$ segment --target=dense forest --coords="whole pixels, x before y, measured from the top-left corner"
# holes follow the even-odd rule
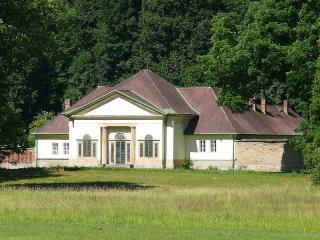
[[[33,129],[35,120],[43,122],[42,117],[50,116],[62,110],[63,98],[69,98],[75,101],[98,85],[112,85],[143,68],[150,68],[178,86],[204,85],[213,87],[220,93],[219,102],[235,111],[242,111],[246,106],[250,97],[266,98],[269,103],[278,104],[284,99],[289,99],[290,105],[306,118],[306,122],[301,128],[305,135],[295,140],[313,169],[320,160],[320,61],[319,57],[320,41],[320,2],[316,0],[262,0],[258,1],[248,0],[100,0],[90,1],[79,0],[2,0],[0,6],[0,147],[16,151],[28,144],[27,137],[30,127]]]

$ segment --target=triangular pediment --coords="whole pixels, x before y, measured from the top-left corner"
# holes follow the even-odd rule
[[[156,109],[150,104],[143,99],[131,92],[125,92],[125,93],[118,91],[113,92],[109,93],[102,97],[97,101],[93,102],[73,113],[73,114],[87,116],[146,116],[159,115],[160,111]]]

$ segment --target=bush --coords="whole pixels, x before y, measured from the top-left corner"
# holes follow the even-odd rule
[[[312,169],[311,174],[311,178],[313,183],[317,185],[319,185],[320,183],[320,165],[318,165]]]
[[[193,161],[189,159],[184,159],[182,163],[182,167],[185,169],[192,169],[193,165]]]

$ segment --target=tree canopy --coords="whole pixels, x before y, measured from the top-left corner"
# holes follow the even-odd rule
[[[278,104],[284,99],[289,99],[290,105],[308,120],[302,128],[305,134],[298,141],[311,166],[316,166],[316,158],[308,158],[307,153],[319,151],[318,139],[320,122],[319,105],[319,58],[320,2],[316,0],[303,1],[297,0],[262,0],[258,1],[250,0],[97,0],[90,1],[82,0],[2,0],[0,4],[0,111],[0,147],[16,151],[28,145],[27,136],[34,128],[32,123],[42,122],[42,111],[56,113],[61,111],[64,97],[76,101],[98,85],[112,85],[143,68],[148,68],[160,74],[173,83],[180,86],[212,86],[220,93],[219,102],[235,111],[242,111],[247,105],[248,99],[252,97],[264,97],[269,103]]]

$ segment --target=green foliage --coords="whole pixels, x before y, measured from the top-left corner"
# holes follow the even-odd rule
[[[134,72],[147,67],[160,74],[170,81],[177,85],[190,85],[192,81],[189,77],[187,84],[185,79],[190,72],[189,68],[192,68],[195,63],[198,56],[206,53],[209,49],[210,32],[208,30],[213,15],[219,11],[224,7],[221,0],[214,1],[210,0],[201,1],[191,0],[157,0],[153,1],[143,1],[142,10],[139,17],[139,27],[137,33],[137,39],[133,45],[133,54],[130,60],[130,64]],[[204,84],[201,78],[197,85]]]
[[[244,110],[250,97],[265,97],[269,103],[279,104],[284,98],[289,98],[290,104],[308,119],[301,129],[305,135],[294,140],[305,156],[307,168],[311,171],[318,163],[320,108],[320,99],[319,66],[316,62],[319,57],[318,41],[320,32],[320,3],[316,0],[305,1],[287,0],[283,1],[269,0],[254,1],[246,0],[121,0],[117,1],[105,0],[75,0],[71,1],[27,0],[16,1],[5,0],[0,2],[0,98],[1,102],[0,131],[0,144],[16,151],[26,145],[26,133],[29,125],[38,115],[42,116],[30,125],[30,132],[34,129],[33,124],[40,124],[42,118],[51,117],[40,115],[44,111],[56,113],[60,111],[64,96],[76,101],[98,85],[112,85],[143,68],[149,68],[157,72],[176,85],[187,86],[213,86],[219,93],[219,104],[230,107],[233,111],[239,112]],[[34,142],[29,135],[29,143]]]
[[[29,125],[29,130],[28,141],[29,147],[34,147],[35,143],[35,139],[34,134],[37,128],[38,128],[44,125],[48,120],[52,119],[54,115],[53,114],[52,112],[48,112],[44,111],[34,118],[34,119]]]
[[[310,100],[311,84],[315,74],[315,65],[318,54],[316,43],[320,29],[318,19],[320,8],[319,1],[310,1],[302,3],[292,0],[284,1],[264,0],[262,1],[250,1],[245,12],[244,9],[229,10],[218,14],[213,17],[211,42],[212,46],[208,54],[200,58],[199,62],[205,70],[206,80],[208,84],[246,99],[255,96],[265,97],[271,103],[279,104],[282,99],[289,98],[299,112],[306,112]],[[228,100],[227,104],[232,103]]]
[[[218,102],[218,104],[224,106],[228,106],[232,112],[241,112],[248,108],[248,102],[239,95],[233,94],[229,91],[221,91],[219,95]]]
[[[320,185],[320,166],[319,164],[313,168],[311,172],[311,176],[312,182],[316,185]],[[320,155],[318,152],[318,157],[319,159]]]
[[[8,89],[8,82],[2,70],[2,68],[0,65],[0,113],[1,111],[0,118],[0,162],[1,160],[1,155],[5,155],[11,152],[20,152],[24,150],[27,144],[26,141],[26,135],[23,122],[21,118],[21,115],[19,111],[15,109],[14,104],[10,100],[7,89]]]
[[[190,159],[184,159],[182,163],[182,167],[185,169],[189,169],[188,170],[192,169],[193,165],[193,161]]]
[[[56,13],[60,6],[55,2],[44,0],[23,0],[18,3],[16,1],[6,0],[0,2],[0,63],[8,82],[8,89],[7,87],[9,101],[13,104],[13,108],[20,112],[24,121],[30,122],[34,114],[36,115],[42,109],[52,109],[56,110],[57,102],[52,102],[53,88],[54,70],[51,61],[55,52],[54,34]]]
[[[320,184],[320,56],[317,62],[317,71],[313,82],[311,103],[309,108],[309,112],[306,120],[301,126],[299,130],[303,133],[303,135],[294,139],[294,143],[296,147],[299,151],[303,153],[304,158],[304,162],[307,170],[312,173],[312,179],[315,184]]]

